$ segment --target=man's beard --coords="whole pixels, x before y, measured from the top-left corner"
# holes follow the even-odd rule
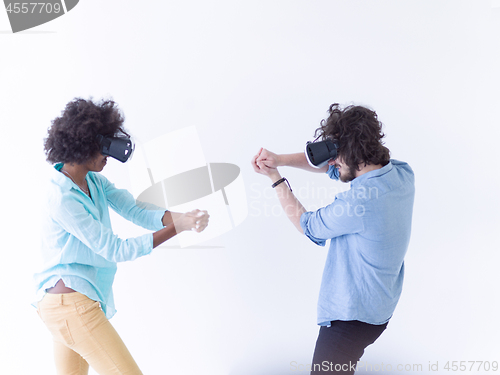
[[[351,181],[355,178],[355,174],[353,170],[354,169],[349,166],[345,166],[342,172],[339,172],[339,177],[340,181],[346,183]],[[344,170],[347,168],[347,171]]]

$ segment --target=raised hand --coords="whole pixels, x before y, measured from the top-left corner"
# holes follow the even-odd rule
[[[259,162],[270,168],[276,168],[281,165],[280,162],[280,156],[264,148],[261,148],[258,155],[257,162]]]
[[[187,230],[191,230],[199,233],[203,231],[208,225],[210,215],[209,215],[207,211],[203,211],[198,209],[185,213],[181,215],[173,222],[177,233]]]
[[[252,159],[251,163],[253,168],[256,173],[262,174],[267,176],[274,180],[281,178],[279,173],[277,169],[278,162],[277,155],[268,151],[265,149],[261,148],[258,153]]]

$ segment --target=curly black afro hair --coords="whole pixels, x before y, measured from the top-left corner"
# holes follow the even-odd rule
[[[336,139],[339,143],[339,154],[353,171],[358,170],[360,164],[368,164],[385,166],[390,160],[390,150],[384,146],[382,140],[385,135],[382,131],[382,124],[378,119],[377,113],[367,108],[360,106],[348,106],[342,109],[338,103],[333,103],[329,109],[329,116],[326,120],[322,120],[318,129],[316,129],[315,135],[321,134],[323,140],[330,139]]]
[[[122,112],[118,108],[115,102],[111,100],[102,100],[96,103],[91,99],[87,100],[80,98],[76,98],[69,102],[66,106],[60,117],[54,119],[51,126],[48,130],[48,136],[44,140],[44,147],[47,161],[53,163],[71,163],[82,164],[94,157],[102,150],[97,139],[97,135],[109,136],[124,135],[129,136],[123,128],[124,116]]]

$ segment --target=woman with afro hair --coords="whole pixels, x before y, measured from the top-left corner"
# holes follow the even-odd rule
[[[100,140],[104,137],[129,137],[123,127],[124,117],[113,101],[105,100],[98,102],[76,98],[67,104],[61,115],[53,120],[44,144],[48,162],[55,164],[49,184],[48,195],[42,223],[42,249],[43,269],[35,275],[38,314],[53,336],[55,364],[59,375],[88,374],[89,365],[99,374],[142,374],[120,337],[108,321],[115,313],[112,285],[118,262],[129,261],[148,254],[156,247],[182,231],[191,230],[201,232],[208,224],[209,214],[205,211],[196,210],[183,214],[166,211],[153,205],[136,201],[128,191],[117,188],[99,173],[105,167],[108,156],[104,155]],[[133,238],[121,239],[112,232],[108,206],[126,219],[155,232]]]

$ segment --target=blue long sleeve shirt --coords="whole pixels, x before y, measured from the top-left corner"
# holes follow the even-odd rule
[[[383,324],[389,320],[393,313],[401,294],[404,274],[404,258],[409,244],[415,188],[413,171],[407,163],[393,160],[380,169],[368,172],[351,181],[351,189],[337,195],[331,204],[316,211],[303,213],[300,221],[304,232],[312,241],[321,246],[325,246],[327,239],[331,240],[321,283],[318,304],[317,321],[319,325],[327,326],[334,320],[357,320],[371,324]],[[336,168],[331,165],[327,173],[333,179],[337,180],[339,176]]]
[[[113,298],[112,285],[117,268],[116,262],[130,261],[150,253],[153,247],[153,237],[151,232],[135,238],[121,239],[112,232],[108,206],[128,220],[149,230],[163,229],[162,220],[165,210],[153,205],[137,202],[129,192],[122,189],[118,189],[101,174],[89,172],[86,177],[91,197],[87,196],[77,185],[60,172],[63,164],[56,164],[47,189],[48,197],[43,211],[41,248],[43,264],[41,271],[34,275],[36,287],[36,303],[43,298],[46,289],[54,286],[60,278],[66,286],[99,302],[109,320],[116,312]]]

